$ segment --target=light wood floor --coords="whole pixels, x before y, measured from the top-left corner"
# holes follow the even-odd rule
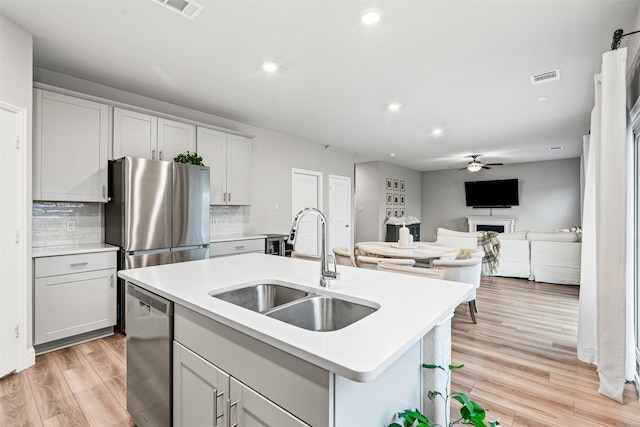
[[[489,410],[489,420],[499,419],[502,426],[615,427],[640,426],[640,406],[633,385],[627,384],[624,406],[598,394],[598,378],[594,367],[580,362],[575,358],[579,288],[529,282],[525,280],[484,277],[477,296],[479,305],[478,324],[471,324],[467,306],[463,305],[457,309],[452,324],[452,363],[465,365],[465,369],[453,372],[452,389],[463,392]],[[134,426],[126,412],[125,339],[120,335],[109,337],[37,357],[35,366],[0,381],[0,426]]]

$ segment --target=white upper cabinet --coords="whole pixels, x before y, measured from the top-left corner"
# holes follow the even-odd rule
[[[188,124],[123,109],[114,106],[113,158],[117,159],[126,156],[172,161],[179,153],[195,150],[195,126]]]
[[[107,171],[109,140],[109,107],[104,104],[34,88],[33,196],[34,200],[101,202],[107,202]]]
[[[186,151],[194,152],[196,148],[196,129],[194,125],[179,122],[167,119],[158,118],[158,155],[160,160],[168,160],[172,161],[177,155]]]
[[[250,138],[229,134],[219,131],[206,128],[197,127],[197,150],[199,155],[203,157],[204,164],[210,167],[210,204],[215,205],[250,205],[252,197],[252,142]]]

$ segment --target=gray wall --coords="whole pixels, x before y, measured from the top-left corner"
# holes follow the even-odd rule
[[[580,164],[578,158],[552,161],[524,163],[511,165],[500,166],[474,174],[464,171],[447,170],[422,173],[422,211],[421,240],[426,241],[434,241],[437,227],[442,227],[462,231],[468,231],[467,215],[502,215],[517,216],[516,231],[549,231],[581,224],[580,219]],[[465,206],[464,182],[476,180],[511,179],[516,177],[519,181],[520,205],[503,209],[476,209]]]
[[[386,219],[386,208],[398,209],[405,208],[405,215],[411,215],[421,220],[421,185],[420,172],[384,162],[368,162],[356,164],[356,192],[355,196],[356,212],[356,224],[355,241],[385,241],[384,223]],[[386,191],[386,178],[401,180],[405,182],[405,191]],[[386,205],[386,193],[405,195],[405,205]]]
[[[350,177],[353,183],[354,170],[354,153],[330,148],[330,142],[320,143],[246,124],[150,98],[43,69],[36,68],[34,77],[36,81],[171,115],[254,135],[253,168],[253,205],[244,208],[244,232],[259,233],[289,233],[292,219],[291,206],[292,168],[306,169],[323,173],[324,211],[328,210],[329,196],[328,174]],[[280,206],[275,210],[276,202]]]

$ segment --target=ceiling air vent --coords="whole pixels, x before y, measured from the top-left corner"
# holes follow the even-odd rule
[[[558,80],[560,79],[560,70],[557,69],[529,76],[531,80],[532,85],[540,84]]]
[[[155,0],[155,2],[183,16],[193,20],[200,12],[203,8],[203,6],[191,0]]]

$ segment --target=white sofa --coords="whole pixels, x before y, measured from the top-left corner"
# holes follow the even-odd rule
[[[573,232],[548,232],[544,233],[534,232],[529,232],[527,238],[530,243],[531,275],[531,280],[543,282],[572,285],[580,285],[581,248],[580,234]]]
[[[579,233],[569,232],[534,232],[523,231],[512,233],[500,233],[500,256],[497,270],[493,276],[526,278],[540,282],[573,285],[580,285],[580,258],[581,246]],[[480,232],[463,232],[438,228],[436,242],[456,249],[477,247],[477,239]]]

